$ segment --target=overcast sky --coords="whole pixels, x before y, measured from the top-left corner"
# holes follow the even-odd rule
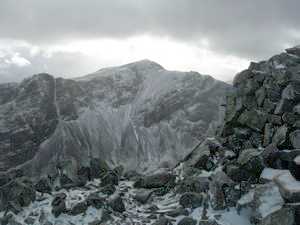
[[[170,70],[197,71],[204,74],[209,74],[218,79],[228,81],[239,71],[248,67],[249,62],[265,59],[289,47],[300,44],[300,0],[294,0],[0,0],[0,82],[18,81],[34,73],[47,72],[57,76],[69,77],[83,75],[107,66],[115,66],[146,58],[155,61]]]

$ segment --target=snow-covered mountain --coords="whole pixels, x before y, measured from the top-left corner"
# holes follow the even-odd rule
[[[166,70],[157,63],[148,60],[144,60],[122,66],[103,69],[89,75],[74,79],[55,78],[47,74],[39,74],[27,79],[20,83],[0,85],[0,171],[6,171],[13,168],[18,168],[22,171],[32,175],[55,172],[57,167],[67,170],[70,176],[82,167],[89,166],[91,159],[98,158],[106,161],[110,166],[123,165],[127,170],[148,171],[159,167],[172,166],[185,157],[199,141],[203,140],[205,136],[215,128],[217,123],[222,116],[219,109],[220,102],[229,86],[208,76],[204,76],[194,72],[179,72]]]

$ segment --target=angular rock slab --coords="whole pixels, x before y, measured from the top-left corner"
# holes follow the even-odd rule
[[[295,130],[297,131],[292,132],[289,137],[290,137],[291,145],[292,143],[293,147],[297,149],[297,148],[300,149],[300,130]]]
[[[275,178],[283,174],[288,173],[289,173],[289,170],[284,170],[269,168],[265,168],[262,172],[260,178],[261,181],[264,182],[270,182],[274,181]]]
[[[291,202],[300,202],[300,182],[295,179],[289,171],[278,176],[274,179],[274,181],[277,185],[279,188],[281,194],[286,201]]]

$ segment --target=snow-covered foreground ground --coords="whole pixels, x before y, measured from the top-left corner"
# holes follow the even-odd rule
[[[29,223],[35,225],[46,224],[61,225],[68,225],[73,224],[80,225],[99,224],[95,221],[100,221],[103,216],[103,209],[98,209],[91,207],[88,208],[85,213],[74,216],[66,214],[62,214],[56,218],[54,216],[51,212],[52,208],[51,203],[54,198],[53,196],[59,193],[64,193],[67,195],[66,202],[67,209],[71,208],[78,203],[83,201],[92,193],[97,193],[101,197],[107,197],[107,196],[99,192],[97,188],[100,183],[99,179],[88,183],[85,187],[68,190],[63,189],[57,192],[53,192],[52,195],[47,194],[41,195],[39,194],[35,202],[24,208],[18,215],[14,215],[15,221],[21,224]],[[153,224],[160,216],[165,214],[180,207],[179,202],[180,195],[171,192],[163,196],[154,196],[145,204],[140,204],[133,198],[138,189],[133,188],[133,182],[129,181],[121,181],[117,187],[117,191],[109,198],[112,198],[117,195],[122,195],[126,210],[124,213],[119,213],[112,210],[110,211],[112,220],[102,224],[118,225],[145,224]],[[223,211],[215,211],[209,208],[207,212],[207,216],[212,219],[214,219],[221,225],[250,225],[250,223],[246,213],[238,214],[235,208],[231,208]],[[200,207],[195,209],[188,209],[190,216],[196,220],[200,220],[202,214],[203,208]],[[183,215],[174,218],[166,216],[168,218],[176,225],[184,217]],[[0,217],[4,216],[4,212],[0,212]]]

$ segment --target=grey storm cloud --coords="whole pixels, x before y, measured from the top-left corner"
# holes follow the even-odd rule
[[[71,77],[83,75],[87,73],[87,71],[92,72],[98,69],[92,59],[85,55],[79,52],[74,52],[70,53],[66,52],[55,52],[49,57],[46,52],[41,51],[33,55],[30,53],[30,49],[26,47],[19,47],[14,49],[14,52],[0,52],[0,83],[13,82],[18,82],[29,76],[34,74],[46,72],[59,77]]]
[[[205,39],[209,41],[211,48],[215,51],[251,59],[256,59],[268,56],[280,50],[285,46],[299,44],[300,34],[300,0],[294,0],[172,0],[50,0],[0,0],[0,38],[22,40],[32,43],[48,43],[76,39],[109,37],[122,38],[139,34],[165,35],[179,40],[197,44],[199,40]]]

